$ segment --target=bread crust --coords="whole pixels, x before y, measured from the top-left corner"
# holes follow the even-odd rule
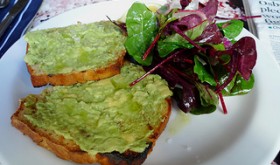
[[[24,102],[20,100],[20,104],[17,110],[11,117],[11,122],[13,126],[19,130],[24,134],[28,136],[36,143],[40,146],[45,148],[52,152],[59,157],[63,159],[73,161],[79,163],[99,163],[103,165],[112,165],[116,164],[121,165],[138,165],[143,163],[146,159],[148,155],[152,150],[158,138],[165,128],[171,114],[171,98],[165,100],[168,102],[167,113],[163,115],[164,119],[162,123],[154,130],[154,134],[151,136],[149,138],[151,142],[144,152],[138,153],[130,151],[126,151],[125,153],[111,152],[113,153],[99,153],[96,155],[91,155],[86,152],[81,150],[77,144],[73,141],[64,139],[62,136],[53,136],[53,133],[37,128],[30,123],[24,119],[22,112],[24,109]]]
[[[120,73],[120,70],[124,63],[124,57],[126,52],[124,49],[122,52],[118,52],[121,54],[115,56],[120,56],[117,60],[113,62],[109,65],[102,68],[96,69],[91,69],[83,71],[80,71],[62,74],[44,74],[46,73],[40,74],[36,73],[36,69],[32,66],[28,64],[26,64],[29,73],[31,78],[32,85],[35,87],[39,87],[44,86],[49,84],[54,86],[59,85],[72,85],[78,83],[82,83],[93,80],[98,80],[110,77]],[[28,47],[27,45],[27,51],[28,49],[29,45]]]

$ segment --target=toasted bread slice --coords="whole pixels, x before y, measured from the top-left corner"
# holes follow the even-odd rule
[[[70,73],[56,74],[40,74],[36,73],[36,68],[33,67],[27,64],[26,63],[28,71],[30,74],[32,85],[35,87],[39,87],[44,86],[48,84],[55,86],[58,85],[72,85],[78,83],[82,83],[93,80],[99,80],[113,76],[120,73],[120,68],[123,66],[124,58],[125,51],[119,53],[122,54],[118,57],[121,57],[112,63],[102,68],[96,69],[91,69],[83,71],[74,71]]]
[[[20,105],[16,112],[11,116],[12,125],[28,136],[39,145],[51,151],[61,158],[79,163],[100,163],[106,165],[119,164],[123,165],[138,164],[142,164],[152,150],[158,138],[164,129],[168,121],[171,111],[171,104],[170,97],[172,94],[168,87],[166,82],[156,75],[150,75],[133,87],[127,86],[131,81],[144,72],[130,63],[129,66],[125,65],[120,74],[113,77],[95,82],[90,82],[68,86],[60,86],[48,88],[39,95],[30,95],[20,101]],[[101,100],[96,89],[100,89],[100,91],[106,98]],[[78,139],[76,137],[77,132],[83,135],[79,134]],[[77,90],[85,91],[79,93]],[[82,96],[83,93],[89,96]],[[89,110],[84,107],[91,107]],[[92,98],[91,102],[87,98]],[[82,137],[82,142],[78,140]],[[89,145],[89,148],[83,144]],[[65,117],[66,114],[70,116]],[[84,104],[90,104],[89,106]]]
[[[127,150],[123,153],[116,152],[116,151],[108,153],[99,153],[95,155],[92,155],[87,152],[80,149],[80,148],[74,141],[66,139],[62,136],[60,136],[51,131],[40,128],[33,125],[25,119],[24,115],[24,101],[21,101],[18,109],[11,118],[13,126],[19,130],[25,135],[29,136],[34,142],[52,152],[59,157],[63,159],[73,161],[79,163],[99,163],[103,165],[116,165],[114,164],[123,165],[138,165],[143,163],[146,159],[148,155],[152,150],[158,138],[166,126],[171,112],[171,108],[170,99],[165,101],[167,101],[169,105],[167,109],[165,116],[164,114],[164,119],[160,125],[156,128],[154,128],[154,132],[150,138],[150,143],[143,152],[139,153]]]
[[[27,42],[27,52],[24,60],[25,60],[28,70],[30,74],[32,83],[35,88],[49,84],[54,85],[69,85],[86,82],[90,80],[97,80],[113,76],[119,73],[123,63],[126,51],[124,45],[125,37],[120,29],[116,25],[109,21],[101,21],[88,24],[84,24],[78,23],[78,24],[65,27],[55,28],[33,31],[26,34],[25,39]]]

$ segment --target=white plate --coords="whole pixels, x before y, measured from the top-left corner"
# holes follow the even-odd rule
[[[280,123],[280,101],[278,97],[280,93],[280,75],[279,68],[271,54],[266,53],[265,45],[256,39],[257,45],[258,57],[257,64],[254,70],[255,78],[255,87],[249,95],[226,98],[229,114],[225,115],[222,113],[220,108],[212,114],[199,116],[187,115],[188,122],[182,120],[175,109],[173,109],[170,122],[155,146],[154,150],[145,162],[146,165],[171,165],[169,164],[182,165],[186,164],[193,165],[199,164],[212,165],[237,165],[241,164],[248,165],[268,165],[273,160],[280,148],[280,133],[279,129]],[[0,104],[1,108],[0,115],[0,165],[59,165],[68,165],[74,163],[60,159],[50,152],[38,146],[27,137],[10,125],[10,117],[14,112],[18,105],[18,100],[30,93],[39,93],[42,89],[32,87],[23,59],[25,52],[26,42],[21,39],[13,45],[0,61]],[[45,28],[63,26],[74,24],[79,21],[86,23],[106,19],[106,15],[113,19],[118,19],[129,8],[133,1],[131,0],[122,0],[120,1],[109,1],[79,8],[65,13],[47,21],[41,24],[38,28]],[[244,30],[240,36],[252,36],[248,31]],[[148,0],[147,2],[160,2],[155,0]]]

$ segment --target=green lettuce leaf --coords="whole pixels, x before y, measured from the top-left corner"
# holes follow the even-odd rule
[[[152,55],[149,55],[146,60],[143,60],[142,58],[145,52],[148,48],[152,42],[154,38],[158,32],[157,18],[155,14],[147,8],[145,4],[139,2],[135,2],[130,8],[128,11],[126,19],[126,25],[127,29],[128,37],[125,43],[125,46],[127,50],[129,55],[133,57],[139,64],[146,65],[146,66],[151,64],[152,60]]]

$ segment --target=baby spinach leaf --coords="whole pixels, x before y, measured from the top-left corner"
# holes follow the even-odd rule
[[[225,37],[231,40],[234,40],[241,32],[243,28],[244,23],[242,21],[238,20],[232,20],[228,21],[224,23],[218,23],[217,25],[223,32]]]
[[[229,84],[222,90],[222,94],[225,96],[231,96],[247,94],[248,93],[253,89],[255,80],[254,81],[254,77],[253,73],[248,80],[246,80],[238,73],[237,73]],[[220,78],[220,84],[223,84],[226,80],[227,79],[229,74],[225,74],[221,77]]]
[[[158,50],[159,54],[161,57],[165,57],[170,53],[175,50],[179,48],[185,48],[190,49],[194,47],[194,46],[185,39],[180,35],[177,33],[175,33],[171,35],[166,37],[165,39],[159,41],[158,44]],[[202,34],[204,30],[207,25],[207,21],[204,21],[199,25],[188,30],[184,31],[185,35],[189,37],[192,40],[196,39],[198,37]]]
[[[128,37],[125,43],[125,46],[127,50],[129,55],[133,57],[138,63],[146,66],[151,64],[152,60],[152,56],[150,55],[144,60],[142,59],[143,55],[152,42],[158,31],[157,18],[155,14],[146,7],[146,5],[139,2],[135,2],[130,8],[128,11],[126,19],[126,24]]]
[[[241,95],[246,94],[251,91],[254,85],[254,76],[252,73],[249,79],[247,80],[246,80],[241,76],[238,74],[236,78],[234,87],[231,90],[231,95]]]
[[[206,82],[212,86],[216,86],[217,85],[215,80],[214,78],[205,67],[200,61],[199,57],[198,56],[194,56],[194,64],[195,62],[194,69],[194,74],[195,72],[198,76],[198,77],[201,81],[202,82]]]
[[[216,109],[216,105],[210,105],[205,107],[203,106],[197,107],[192,109],[190,112],[192,114],[196,115],[209,114],[215,111]]]
[[[193,40],[200,36],[203,32],[207,26],[208,24],[208,22],[207,21],[203,21],[202,23],[186,31],[185,33],[189,38]]]
[[[170,53],[179,48],[187,48],[189,49],[194,47],[193,45],[187,42],[184,38],[177,34],[174,35],[163,40],[158,41],[158,43],[157,47],[160,57],[165,57],[169,55]]]
[[[215,111],[217,107],[219,99],[216,93],[211,89],[202,84],[197,83],[196,86],[199,92],[200,98],[200,106],[194,108],[189,112],[196,115],[205,114],[211,113]]]
[[[254,76],[252,73],[251,75],[249,79],[250,80],[246,80],[239,74],[238,73],[229,85],[228,83],[228,86],[224,88],[223,92],[222,90],[224,96],[230,96],[241,95],[249,93],[252,89],[254,85],[255,79],[254,81]]]

